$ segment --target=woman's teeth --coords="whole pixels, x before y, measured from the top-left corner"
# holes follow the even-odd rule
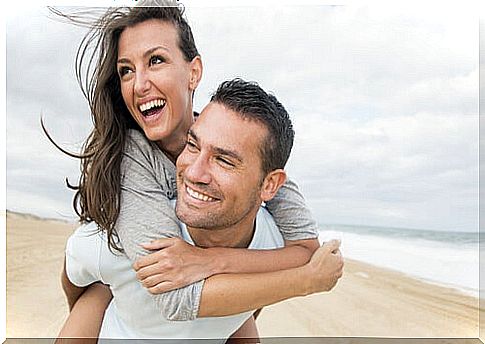
[[[140,105],[139,108],[141,112],[145,112],[154,108],[159,107],[164,107],[166,103],[166,101],[161,99],[157,99]]]

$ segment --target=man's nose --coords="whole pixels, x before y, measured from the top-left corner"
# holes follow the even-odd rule
[[[198,154],[194,159],[190,161],[185,171],[186,178],[191,182],[196,183],[209,184],[212,178],[211,177],[209,164],[208,157],[203,154]]]
[[[137,96],[142,96],[146,95],[146,94],[150,88],[150,82],[149,77],[146,71],[142,70],[136,70],[134,90]]]

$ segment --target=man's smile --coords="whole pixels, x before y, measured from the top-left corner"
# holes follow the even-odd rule
[[[200,191],[197,191],[187,185],[185,185],[185,189],[187,193],[190,197],[200,201],[209,202],[215,202],[219,200],[218,198],[211,196]]]

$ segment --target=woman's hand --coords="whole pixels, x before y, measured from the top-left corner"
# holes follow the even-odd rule
[[[158,294],[180,288],[211,276],[215,273],[213,265],[214,260],[209,250],[193,246],[187,243],[183,239],[177,238],[166,238],[156,240],[151,243],[142,245],[145,249],[150,250],[157,251],[148,255],[138,259],[133,266],[136,273],[137,278],[148,291],[153,294]]]
[[[316,250],[311,259],[306,265],[302,267],[308,277],[309,287],[309,293],[330,291],[335,286],[337,282],[343,274],[344,261],[339,248],[340,244],[340,240],[331,240],[331,241],[324,243],[321,247]]]

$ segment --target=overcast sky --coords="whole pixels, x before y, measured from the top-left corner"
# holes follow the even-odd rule
[[[235,77],[256,81],[265,89],[275,94],[291,114],[296,130],[296,141],[288,168],[290,176],[298,183],[320,223],[337,223],[449,230],[473,231],[478,229],[478,18],[471,9],[432,7],[396,7],[392,9],[381,6],[331,6],[319,5],[266,7],[250,6],[204,8],[187,5],[187,16],[204,63],[204,76],[196,95],[196,110],[201,110],[220,81]],[[77,150],[91,128],[89,112],[74,78],[74,55],[84,30],[54,21],[44,8],[32,8],[14,12],[7,17],[7,151],[7,209],[50,217],[73,218],[71,202],[73,193],[64,186],[65,176],[75,183],[79,175],[79,162],[58,152],[41,133],[39,119],[43,112],[49,130],[57,141],[72,150]]]

